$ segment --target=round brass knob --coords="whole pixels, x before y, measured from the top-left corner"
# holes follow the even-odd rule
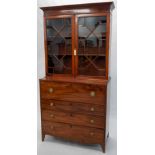
[[[53,118],[54,116],[54,114],[52,114],[49,116]]]
[[[53,88],[49,88],[49,93],[53,93],[54,89],[53,91]]]
[[[92,108],[90,109],[92,112],[95,111],[94,107],[90,107]]]
[[[50,106],[54,106],[54,103],[52,102],[51,101]]]
[[[95,97],[93,96],[97,96],[96,95],[95,91],[91,91],[90,94],[90,96]]]
[[[92,132],[89,134],[92,136],[95,134]]]
[[[90,120],[90,123],[94,123],[94,120]]]

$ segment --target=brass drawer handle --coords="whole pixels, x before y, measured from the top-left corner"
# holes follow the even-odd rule
[[[92,112],[95,111],[94,107],[90,107],[92,108],[90,109]]]
[[[90,94],[91,97],[97,96],[96,95],[95,91],[91,91]]]
[[[49,127],[53,130],[54,128],[54,126]]]
[[[54,118],[54,114],[51,114],[50,117]]]
[[[52,101],[50,104],[51,107],[55,105],[54,104]]]
[[[49,88],[48,92],[49,90],[49,93],[53,93],[54,89],[53,91],[53,88]]]
[[[94,123],[94,120],[90,120],[90,123]]]
[[[92,132],[89,134],[92,136],[94,136],[94,133]]]

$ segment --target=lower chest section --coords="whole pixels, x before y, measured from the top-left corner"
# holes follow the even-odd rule
[[[57,82],[41,81],[40,84],[41,111],[42,131],[43,133],[68,139],[85,143],[102,143],[104,139],[105,126],[106,114],[106,86],[102,85],[98,85],[82,84],[75,83]]]

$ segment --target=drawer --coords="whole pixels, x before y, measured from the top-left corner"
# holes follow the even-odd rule
[[[44,133],[47,134],[54,136],[59,137],[66,139],[75,141],[83,143],[92,144],[96,144],[103,143],[104,141],[104,134],[103,130],[99,129],[92,128],[88,127],[83,127],[75,125],[71,125],[62,123],[57,123],[53,122],[43,121],[42,124],[42,128]]]
[[[47,110],[43,110],[42,113],[42,120],[56,122],[68,123],[76,125],[81,125],[90,127],[103,128],[104,128],[104,117],[95,116],[80,114],[71,113],[59,112]]]
[[[58,82],[40,81],[40,85],[41,97],[43,99],[52,99],[69,101],[82,102],[97,104],[105,104],[106,88],[103,84],[103,86],[84,84],[64,82]]]
[[[56,111],[62,111],[66,112],[79,113],[95,115],[103,116],[104,114],[104,105],[99,105],[88,103],[84,103],[72,102],[66,101],[50,100],[41,100],[41,105],[42,109],[44,109]]]

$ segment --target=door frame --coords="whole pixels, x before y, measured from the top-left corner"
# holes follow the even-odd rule
[[[55,15],[51,16],[44,16],[43,23],[44,21],[44,41],[45,57],[45,70],[46,76],[52,76],[61,77],[65,75],[70,76],[75,76],[75,59],[73,54],[75,47],[74,48],[75,43],[74,45],[75,40],[74,37],[75,39],[74,28],[75,27],[74,24],[75,26],[74,21],[74,15]],[[71,18],[71,32],[72,30],[71,36],[72,40],[71,38],[72,42],[71,40],[72,48],[72,68],[71,66],[72,70],[72,73],[70,74],[49,74],[48,71],[48,54],[47,39],[47,30],[46,25],[47,27],[46,20],[51,19],[58,19],[62,18],[60,19],[65,18]]]
[[[105,12],[103,13],[97,13],[83,14],[79,14],[75,15],[75,30],[74,28],[75,32],[75,48],[77,52],[78,50],[78,18],[81,17],[93,17],[102,16],[106,16],[106,56],[105,60],[106,58],[106,62],[105,66],[106,64],[105,71],[106,69],[105,78],[106,79],[108,80],[109,74],[109,69],[108,71],[109,67],[109,43],[110,39],[109,41],[110,31],[110,13],[105,13]],[[75,77],[81,76],[79,75],[78,74],[78,51],[77,53],[74,61],[75,63]],[[92,78],[96,76],[91,76]]]

